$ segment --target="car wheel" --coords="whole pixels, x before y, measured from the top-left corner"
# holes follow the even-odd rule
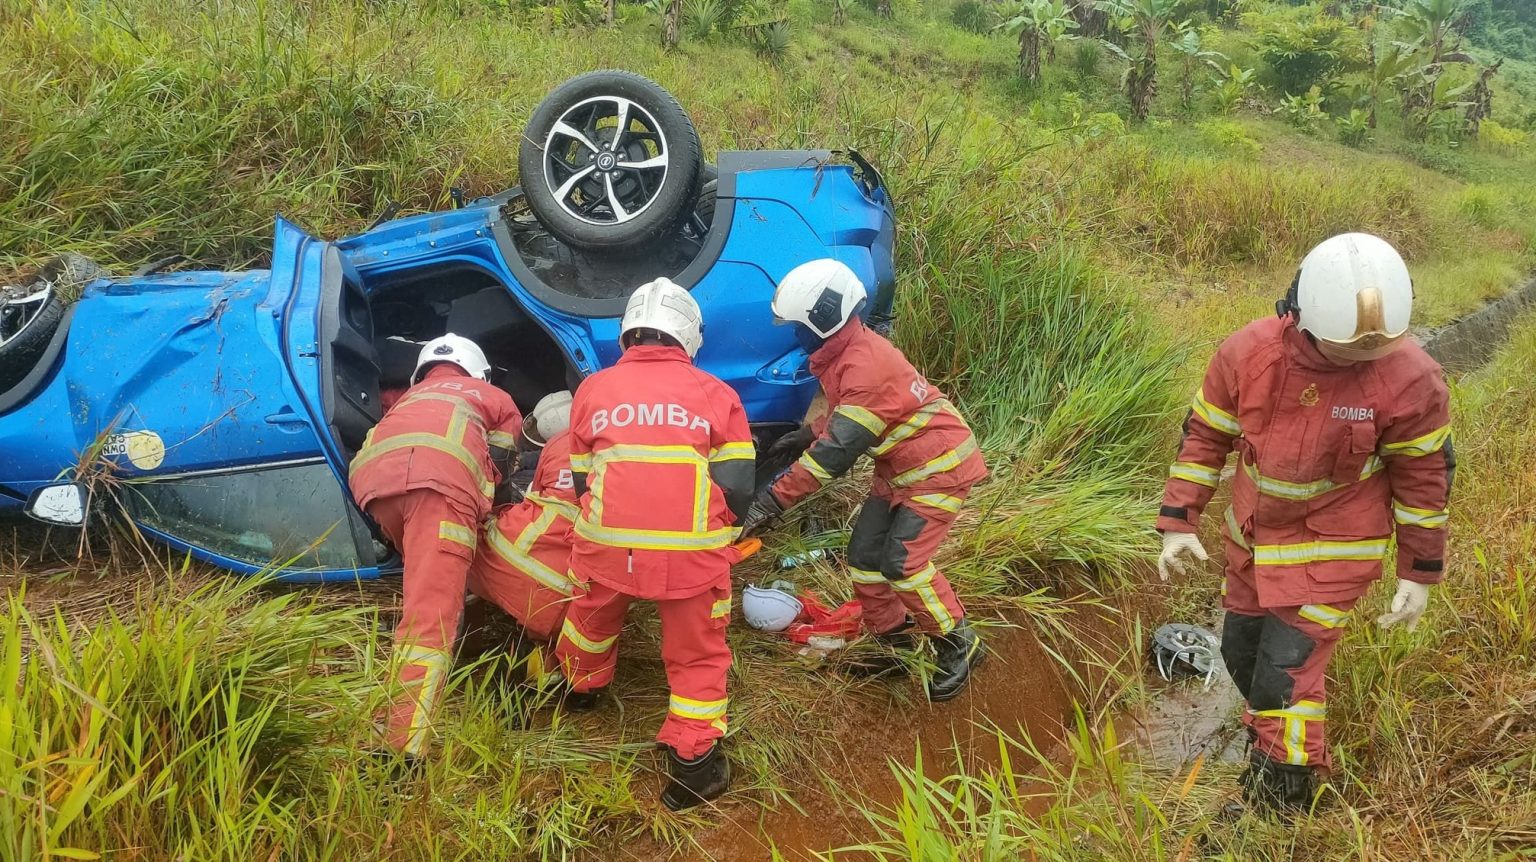
[[[702,160],[698,136],[688,116],[668,92],[645,77],[622,71],[599,71],[578,76],[557,87],[536,109],[521,140],[519,159],[523,190],[532,212],[551,234],[572,247],[601,252],[627,251],[672,234],[690,214],[698,194]]]
[[[78,255],[64,255],[54,259],[44,266],[30,284],[23,286],[0,286],[0,391],[8,390],[26,376],[46,350],[64,315],[66,304],[66,293],[108,273],[88,259]]]

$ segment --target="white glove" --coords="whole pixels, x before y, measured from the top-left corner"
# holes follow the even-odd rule
[[[1202,561],[1208,560],[1208,554],[1194,533],[1166,532],[1163,536],[1163,548],[1158,560],[1158,568],[1161,579],[1165,582],[1169,580],[1169,568],[1182,576],[1185,571],[1184,554],[1190,554]]]
[[[1426,610],[1430,592],[1430,586],[1404,579],[1399,579],[1397,590],[1391,603],[1390,612],[1377,617],[1380,628],[1387,629],[1405,622],[1409,631],[1413,631]]]

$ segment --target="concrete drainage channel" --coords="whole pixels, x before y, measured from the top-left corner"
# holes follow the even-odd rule
[[[1184,770],[1199,757],[1220,762],[1239,763],[1246,757],[1245,735],[1238,720],[1243,700],[1221,665],[1208,683],[1196,678],[1163,685],[1148,705],[1135,712],[1131,725],[1143,761],[1159,769]],[[1463,317],[1439,327],[1415,332],[1413,337],[1453,376],[1473,371],[1485,364],[1506,342],[1510,330],[1522,314],[1536,308],[1536,277],[1530,278],[1504,296]],[[1220,612],[1212,620],[1211,630],[1220,633]],[[1231,467],[1223,472],[1223,480],[1231,480]]]

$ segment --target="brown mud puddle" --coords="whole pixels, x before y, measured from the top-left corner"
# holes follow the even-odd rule
[[[1059,665],[1037,638],[1029,621],[1018,617],[1009,627],[992,627],[985,632],[989,654],[964,693],[949,703],[929,705],[920,698],[909,700],[897,696],[897,686],[916,686],[915,681],[892,682],[889,693],[849,700],[848,705],[865,711],[849,717],[832,755],[806,767],[804,779],[786,775],[796,805],[780,804],[771,808],[747,799],[721,803],[719,822],[693,834],[694,846],[675,854],[645,837],[605,852],[602,859],[771,860],[775,849],[784,860],[809,860],[831,848],[858,844],[874,834],[860,808],[889,812],[902,802],[902,785],[890,767],[893,761],[911,769],[920,745],[925,775],[936,780],[960,771],[983,771],[1002,764],[998,730],[1017,740],[1029,739],[1044,754],[1056,761],[1066,753],[1061,737],[1072,716],[1075,686],[1062,675]],[[817,773],[836,777],[834,786],[821,786]],[[1015,750],[1009,756],[1017,769],[1026,756]],[[1091,636],[1071,649],[1094,649]],[[1091,624],[1096,627],[1118,624],[1101,618]],[[862,858],[857,853],[839,854],[838,859]]]

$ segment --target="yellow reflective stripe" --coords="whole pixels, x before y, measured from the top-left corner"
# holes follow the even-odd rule
[[[622,528],[595,524],[584,518],[576,522],[575,529],[577,534],[591,541],[612,547],[652,550],[710,550],[724,547],[733,541],[737,531],[733,528],[723,528],[700,533]]]
[[[692,529],[695,534],[702,534],[708,532],[709,524],[709,505],[712,483],[709,478],[707,466],[700,464],[695,467],[695,493]]]
[[[518,437],[514,434],[502,431],[491,431],[487,433],[487,440],[489,445],[506,449],[513,449],[517,447],[518,443]]]
[[[873,571],[865,570],[849,567],[848,571],[851,579],[854,583],[867,584],[883,584],[888,582],[884,575],[877,571]]]
[[[547,566],[528,552],[533,542],[549,528],[559,513],[555,510],[547,509],[533,522],[525,527],[515,541],[509,541],[494,520],[490,521],[486,530],[487,543],[492,551],[505,562],[542,584],[565,595],[572,595],[573,585],[568,576]]]
[[[1277,545],[1259,545],[1254,548],[1254,565],[1291,565],[1333,560],[1380,560],[1386,555],[1388,539],[1370,539],[1365,540],[1342,542],[1322,541]]]
[[[1288,763],[1295,765],[1307,765],[1308,757],[1305,748],[1307,722],[1325,722],[1325,705],[1320,701],[1302,700],[1289,708],[1257,711],[1253,714],[1257,717],[1279,719],[1284,722],[1284,739]]]
[[[978,450],[973,436],[951,451],[946,452],[922,465],[904,472],[891,479],[890,484],[894,487],[902,487],[914,484],[936,475],[955,469],[963,463],[965,459]]]
[[[407,755],[416,756],[423,754],[430,740],[431,732],[430,716],[451,667],[451,656],[444,650],[406,644],[400,650],[401,670],[414,666],[423,667],[424,675],[420,682],[407,684],[419,686],[419,691],[411,695],[415,704],[407,729],[404,751]]]
[[[713,603],[711,610],[711,618],[716,619],[729,616],[731,611],[732,601],[730,597],[726,597]]]
[[[473,531],[470,527],[450,521],[440,521],[438,535],[438,539],[449,541],[472,548],[476,547],[476,539]]]
[[[938,399],[920,408],[886,435],[882,441],[868,450],[870,454],[876,456],[884,454],[903,441],[911,437],[924,427],[937,415],[944,412],[955,412],[947,399]]]
[[[572,470],[576,472],[591,472],[592,462],[592,457],[591,453],[571,453],[570,458]]]
[[[1298,483],[1275,479],[1262,475],[1254,465],[1244,463],[1241,468],[1256,484],[1260,492],[1268,496],[1295,501],[1304,501],[1314,499],[1344,486],[1337,484],[1326,478],[1304,483]],[[1366,479],[1385,469],[1385,463],[1377,456],[1373,455],[1368,457],[1361,470],[1360,480]]]
[[[349,478],[354,476],[364,467],[387,454],[410,448],[428,448],[447,454],[461,463],[468,471],[487,497],[494,495],[494,485],[487,481],[479,461],[463,445],[429,432],[417,432],[392,436],[379,443],[366,445],[353,461],[349,471]]]
[[[1393,503],[1394,520],[1399,524],[1416,526],[1428,528],[1438,528],[1444,526],[1448,520],[1448,510],[1430,510],[1407,506],[1394,498]]]
[[[694,464],[703,463],[708,460],[695,447],[688,445],[613,444],[593,453],[593,457],[596,463],[629,462],[667,464]]]
[[[1171,477],[1180,479],[1211,488],[1216,488],[1219,478],[1219,470],[1192,462],[1175,462],[1170,469],[1169,473]]]
[[[594,641],[588,638],[577,629],[571,619],[567,618],[562,625],[561,635],[581,650],[590,654],[603,655],[612,647],[618,636],[617,634],[601,641]]]
[[[1349,613],[1327,605],[1304,605],[1298,611],[1298,616],[1327,628],[1337,628],[1343,625],[1348,619]]]
[[[1212,404],[1205,396],[1201,387],[1197,392],[1191,404],[1193,412],[1213,429],[1230,436],[1237,436],[1241,434],[1241,427],[1236,417],[1232,414]]]
[[[801,455],[797,462],[815,477],[819,482],[824,483],[831,480],[831,474],[818,463],[811,455],[809,451]]]
[[[524,499],[533,502],[547,510],[552,510],[574,522],[581,514],[578,506],[565,500],[547,496],[532,492],[525,493]]]
[[[1413,457],[1425,456],[1442,449],[1446,441],[1450,436],[1450,427],[1446,425],[1436,429],[1422,436],[1405,441],[1381,444],[1380,449],[1383,455],[1399,455]]]
[[[726,716],[729,698],[710,701],[698,700],[681,696],[676,694],[671,694],[669,701],[669,712],[680,717],[708,721],[718,720]]]
[[[942,494],[930,494],[926,495],[915,495],[911,501],[944,511],[952,513],[958,513],[963,505],[963,499],[955,496]]]
[[[945,606],[932,584],[937,572],[935,566],[930,562],[915,574],[891,583],[892,588],[898,591],[915,593],[938,625],[940,633],[946,633],[954,628],[956,621]]]
[[[750,442],[729,442],[712,450],[708,460],[712,462],[735,460],[755,460],[756,455],[754,445]]]
[[[728,733],[728,727],[726,719],[722,718],[710,722],[710,726],[718,730],[723,734]]]
[[[886,426],[874,413],[866,408],[855,405],[839,405],[832,413],[844,416],[868,430],[878,438],[884,433]]]
[[[1229,506],[1225,513],[1225,522],[1228,529],[1229,537],[1236,545],[1244,550],[1251,550],[1250,546],[1242,532],[1241,526],[1237,522],[1234,510]]]
[[[1373,454],[1367,460],[1361,471],[1360,478],[1363,480],[1386,468],[1381,458]]]

